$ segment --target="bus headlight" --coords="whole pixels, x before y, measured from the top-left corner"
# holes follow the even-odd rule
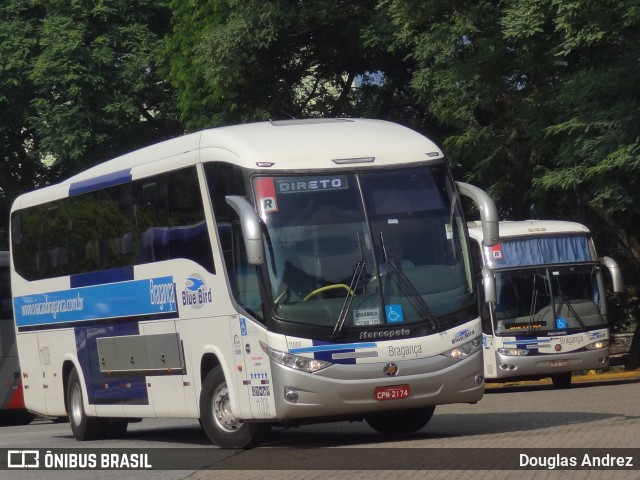
[[[482,344],[481,337],[477,337],[463,344],[457,346],[451,350],[442,354],[455,359],[464,359],[472,355],[477,352],[481,350]]]
[[[605,339],[606,340],[599,340],[590,344],[589,344],[584,347],[588,350],[596,350],[605,348],[610,346],[610,341]]]
[[[498,348],[497,351],[498,354],[506,356],[524,356],[529,354],[529,350],[516,348]]]
[[[302,371],[309,373],[315,373],[333,364],[326,361],[313,359],[273,349],[262,342],[260,342],[262,348],[269,356],[273,361],[279,364],[292,369]]]

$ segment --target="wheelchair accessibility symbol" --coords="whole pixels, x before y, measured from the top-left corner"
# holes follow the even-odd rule
[[[402,307],[400,304],[395,304],[393,305],[385,305],[385,309],[387,321],[389,323],[403,323],[404,321]]]

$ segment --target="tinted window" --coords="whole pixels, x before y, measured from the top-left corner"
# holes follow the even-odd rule
[[[12,217],[12,235],[14,263],[19,274],[30,280],[77,274],[178,258],[188,258],[215,272],[196,169],[188,168],[67,198],[15,212]]]

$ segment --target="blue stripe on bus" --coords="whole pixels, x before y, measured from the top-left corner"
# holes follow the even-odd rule
[[[178,309],[173,276],[168,276],[100,285],[96,285],[72,289],[24,296],[14,298],[14,314],[16,327],[51,325],[73,322],[98,321],[109,318],[123,318],[132,316],[177,314]]]
[[[133,280],[134,278],[134,269],[131,265],[127,267],[117,268],[80,274],[70,276],[70,287],[75,288],[121,282]]]
[[[97,177],[77,182],[71,184],[69,190],[69,196],[79,195],[80,194],[89,192],[120,184],[130,182],[132,178],[131,169],[114,172]]]
[[[327,344],[317,345],[310,347],[305,347],[290,349],[288,352],[292,354],[307,353],[330,352],[348,350],[353,349],[376,348],[377,344],[374,342],[369,342],[367,343],[336,344]]]

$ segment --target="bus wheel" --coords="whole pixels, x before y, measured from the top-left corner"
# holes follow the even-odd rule
[[[364,419],[372,428],[381,433],[391,435],[396,435],[412,433],[421,429],[429,422],[435,410],[435,406],[417,408],[400,411],[383,413],[369,416]]]
[[[205,378],[200,397],[200,419],[202,427],[209,438],[213,443],[223,448],[250,448],[261,442],[268,432],[270,428],[269,424],[252,422],[235,417],[231,411],[229,395],[226,381],[221,366],[216,366]]]
[[[551,377],[554,388],[568,388],[571,386],[572,376],[572,372],[564,372],[562,373],[553,374]]]
[[[69,381],[67,387],[67,410],[72,431],[76,439],[80,441],[93,440],[104,438],[106,431],[106,422],[104,418],[88,417],[84,409],[82,390],[79,374],[75,368],[70,373]]]

